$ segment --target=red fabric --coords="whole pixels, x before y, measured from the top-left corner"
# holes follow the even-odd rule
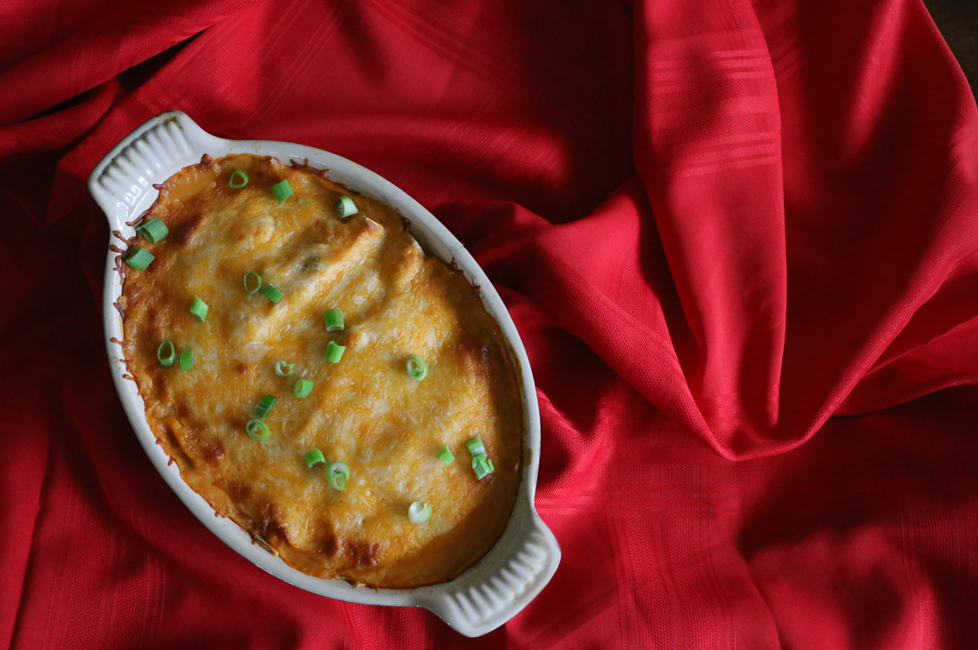
[[[919,0],[562,1],[292,0],[144,3],[11,0],[0,5],[0,331],[2,442],[0,457],[0,644],[19,648],[387,648],[391,647],[582,648],[976,648],[978,644],[978,118],[972,92]],[[112,144],[148,117],[175,107],[220,136],[289,140],[328,149],[372,168],[420,200],[470,247],[506,300],[529,351],[539,391],[544,430],[538,508],[563,547],[563,562],[549,587],[509,625],[469,643],[426,611],[349,605],[307,594],[261,572],[227,549],[185,510],[145,459],[119,406],[105,360],[99,300],[108,227],[84,188],[87,175]]]

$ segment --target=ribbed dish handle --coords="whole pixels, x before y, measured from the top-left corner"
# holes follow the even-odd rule
[[[470,583],[465,580],[465,574],[451,583],[452,588],[427,597],[424,606],[437,615],[457,631],[469,637],[481,636],[505,623],[523,609],[548,583],[554,574],[559,563],[561,554],[559,546],[551,532],[535,512],[531,511],[526,514],[532,518],[532,522],[511,521],[510,527],[517,533],[514,539],[507,539],[508,535],[504,535],[487,557],[480,562],[494,564],[492,571],[487,571],[488,567],[479,567],[477,571],[478,579]]]
[[[108,217],[111,229],[126,230],[125,222],[136,218],[135,210],[148,192],[153,191],[151,178],[167,177],[187,165],[199,162],[201,140],[221,141],[202,130],[182,112],[172,111],[159,115],[146,122],[117,144],[93,171],[89,179],[90,192]]]

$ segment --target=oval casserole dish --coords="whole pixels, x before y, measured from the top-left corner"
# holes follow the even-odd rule
[[[308,160],[312,167],[327,170],[326,177],[398,210],[410,223],[410,232],[427,253],[449,263],[452,259],[470,282],[482,288],[481,297],[487,311],[497,321],[517,367],[524,418],[522,477],[515,505],[503,534],[487,554],[452,581],[410,589],[363,589],[341,580],[324,580],[299,572],[255,543],[247,532],[228,519],[217,517],[209,504],[188,486],[157,441],[146,420],[144,403],[133,382],[125,377],[127,369],[117,342],[123,338],[121,317],[113,305],[122,293],[122,282],[116,267],[118,253],[110,249],[107,255],[103,309],[106,341],[114,381],[126,412],[142,446],[161,475],[198,519],[232,549],[263,569],[300,588],[331,598],[366,604],[425,607],[465,636],[480,636],[507,622],[541,591],[555,572],[561,553],[554,537],[533,507],[540,439],[539,417],[531,371],[522,343],[505,306],[480,268],[458,241],[425,209],[399,189],[365,168],[328,152],[296,144],[265,141],[234,141],[217,138],[203,131],[183,113],[172,111],[153,118],[124,138],[96,167],[89,180],[90,192],[109,219],[110,229],[128,238],[135,233],[130,223],[152,204],[158,193],[153,187],[207,154],[213,157],[242,153],[276,157],[284,163]],[[119,242],[113,235],[109,245]]]

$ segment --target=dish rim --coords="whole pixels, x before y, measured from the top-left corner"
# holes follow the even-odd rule
[[[116,233],[128,238],[136,231],[125,223],[133,220],[159,196],[152,184],[163,182],[179,169],[198,162],[205,153],[215,158],[234,152],[276,156],[284,163],[306,160],[317,169],[327,169],[326,176],[395,208],[411,220],[409,230],[425,251],[448,263],[451,256],[469,281],[481,287],[482,302],[498,323],[522,375],[520,391],[524,409],[524,460],[520,489],[506,529],[490,551],[453,581],[409,589],[379,589],[355,587],[341,579],[326,580],[302,574],[255,544],[247,532],[231,520],[216,516],[212,507],[183,481],[178,468],[158,444],[146,421],[144,403],[133,381],[126,379],[127,369],[116,340],[123,341],[122,318],[114,305],[121,292],[121,280],[116,268],[119,253],[108,249],[103,294],[103,320],[108,356],[115,386],[134,432],[158,472],[193,514],[224,543],[258,567],[301,589],[339,600],[372,605],[425,607],[465,636],[481,636],[511,619],[536,597],[556,571],[561,552],[555,537],[539,516],[533,503],[539,468],[540,422],[534,382],[526,351],[506,307],[486,275],[461,243],[424,207],[392,183],[360,165],[328,151],[294,143],[262,140],[229,140],[210,135],[181,111],[167,111],[151,118],[119,141],[93,169],[88,184],[91,194],[108,219],[111,233],[108,246],[118,243]]]

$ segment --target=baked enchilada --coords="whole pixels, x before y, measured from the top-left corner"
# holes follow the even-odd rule
[[[144,401],[148,424],[186,482],[218,512],[246,529],[255,541],[305,574],[375,587],[404,588],[449,581],[485,554],[503,532],[515,502],[520,480],[524,423],[516,370],[500,329],[465,276],[422,251],[395,210],[327,179],[320,171],[299,163],[284,165],[275,159],[241,153],[184,168],[160,187],[160,197],[137,224],[139,233],[119,255],[124,289],[117,305],[123,316],[123,354]]]

